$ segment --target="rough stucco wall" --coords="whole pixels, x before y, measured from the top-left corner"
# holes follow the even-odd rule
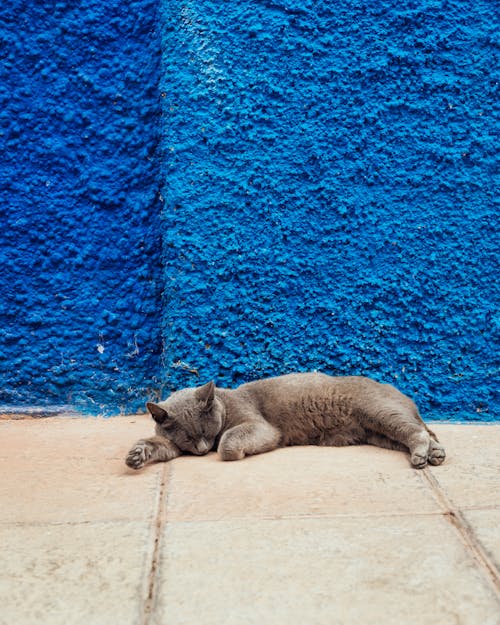
[[[163,321],[166,340],[165,372],[170,388],[194,384],[212,378],[225,386],[266,375],[317,368],[332,374],[364,374],[393,383],[416,399],[425,418],[493,419],[498,408],[499,301],[497,252],[499,228],[495,163],[498,147],[498,54],[495,3],[482,1],[362,2],[298,1],[235,2],[166,0],[162,3],[164,66],[163,74],[165,273],[167,302]]]
[[[142,407],[145,396],[158,387],[161,355],[160,309],[161,305],[159,159],[154,155],[158,140],[159,98],[157,88],[160,61],[156,6],[154,0],[59,2],[26,2],[17,0],[0,5],[0,44],[2,52],[0,83],[0,145],[2,156],[0,182],[2,239],[0,250],[0,404],[27,405],[67,404],[79,410],[110,413]]]

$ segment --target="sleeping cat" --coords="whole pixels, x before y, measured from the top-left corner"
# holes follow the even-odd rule
[[[427,428],[412,400],[390,385],[382,384],[365,377],[333,377],[320,373],[297,373],[246,383],[233,390],[216,388],[212,381],[198,388],[188,388],[175,392],[165,401],[146,405],[156,423],[156,436],[138,441],[128,454],[126,464],[135,470],[149,463],[170,460],[184,453],[203,455],[215,449],[223,460],[241,460],[247,455],[263,453],[280,447],[294,445],[322,445],[340,446],[366,443],[392,449],[409,451],[411,463],[415,468],[424,468],[428,462],[434,465],[442,464],[446,454],[434,433]]]

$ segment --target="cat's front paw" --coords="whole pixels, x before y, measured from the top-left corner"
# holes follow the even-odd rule
[[[151,447],[144,441],[139,441],[129,452],[127,456],[125,461],[128,466],[133,469],[137,470],[143,467],[148,461],[151,456],[152,452]]]
[[[237,449],[232,449],[227,447],[223,447],[218,449],[218,453],[223,461],[231,461],[240,460],[244,458],[245,454],[243,450]]]

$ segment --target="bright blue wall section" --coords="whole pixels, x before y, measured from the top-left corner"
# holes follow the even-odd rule
[[[77,410],[112,413],[142,407],[145,397],[160,386],[161,333],[160,318],[162,281],[161,256],[158,137],[160,116],[158,86],[160,52],[156,3],[152,0],[93,0],[48,2],[11,0],[0,5],[0,41],[2,60],[0,67],[0,222],[2,227],[0,253],[0,404],[23,405],[67,404]]]
[[[497,174],[499,57],[496,3],[482,0],[405,2],[386,0],[374,2],[315,0],[262,1],[166,0],[162,3],[164,64],[163,71],[164,191],[166,309],[164,313],[165,375],[171,388],[188,385],[214,377],[222,386],[281,372],[318,368],[333,374],[365,374],[393,383],[416,399],[425,418],[493,419],[498,408],[499,298]]]

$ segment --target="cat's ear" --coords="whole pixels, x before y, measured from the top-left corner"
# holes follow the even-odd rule
[[[214,400],[215,389],[215,385],[213,381],[211,381],[206,384],[196,389],[195,394],[196,398],[200,403],[204,404],[204,408],[207,409],[211,408]]]
[[[168,413],[162,408],[156,404],[151,402],[147,402],[146,406],[155,421],[159,424],[163,424],[168,417]]]

